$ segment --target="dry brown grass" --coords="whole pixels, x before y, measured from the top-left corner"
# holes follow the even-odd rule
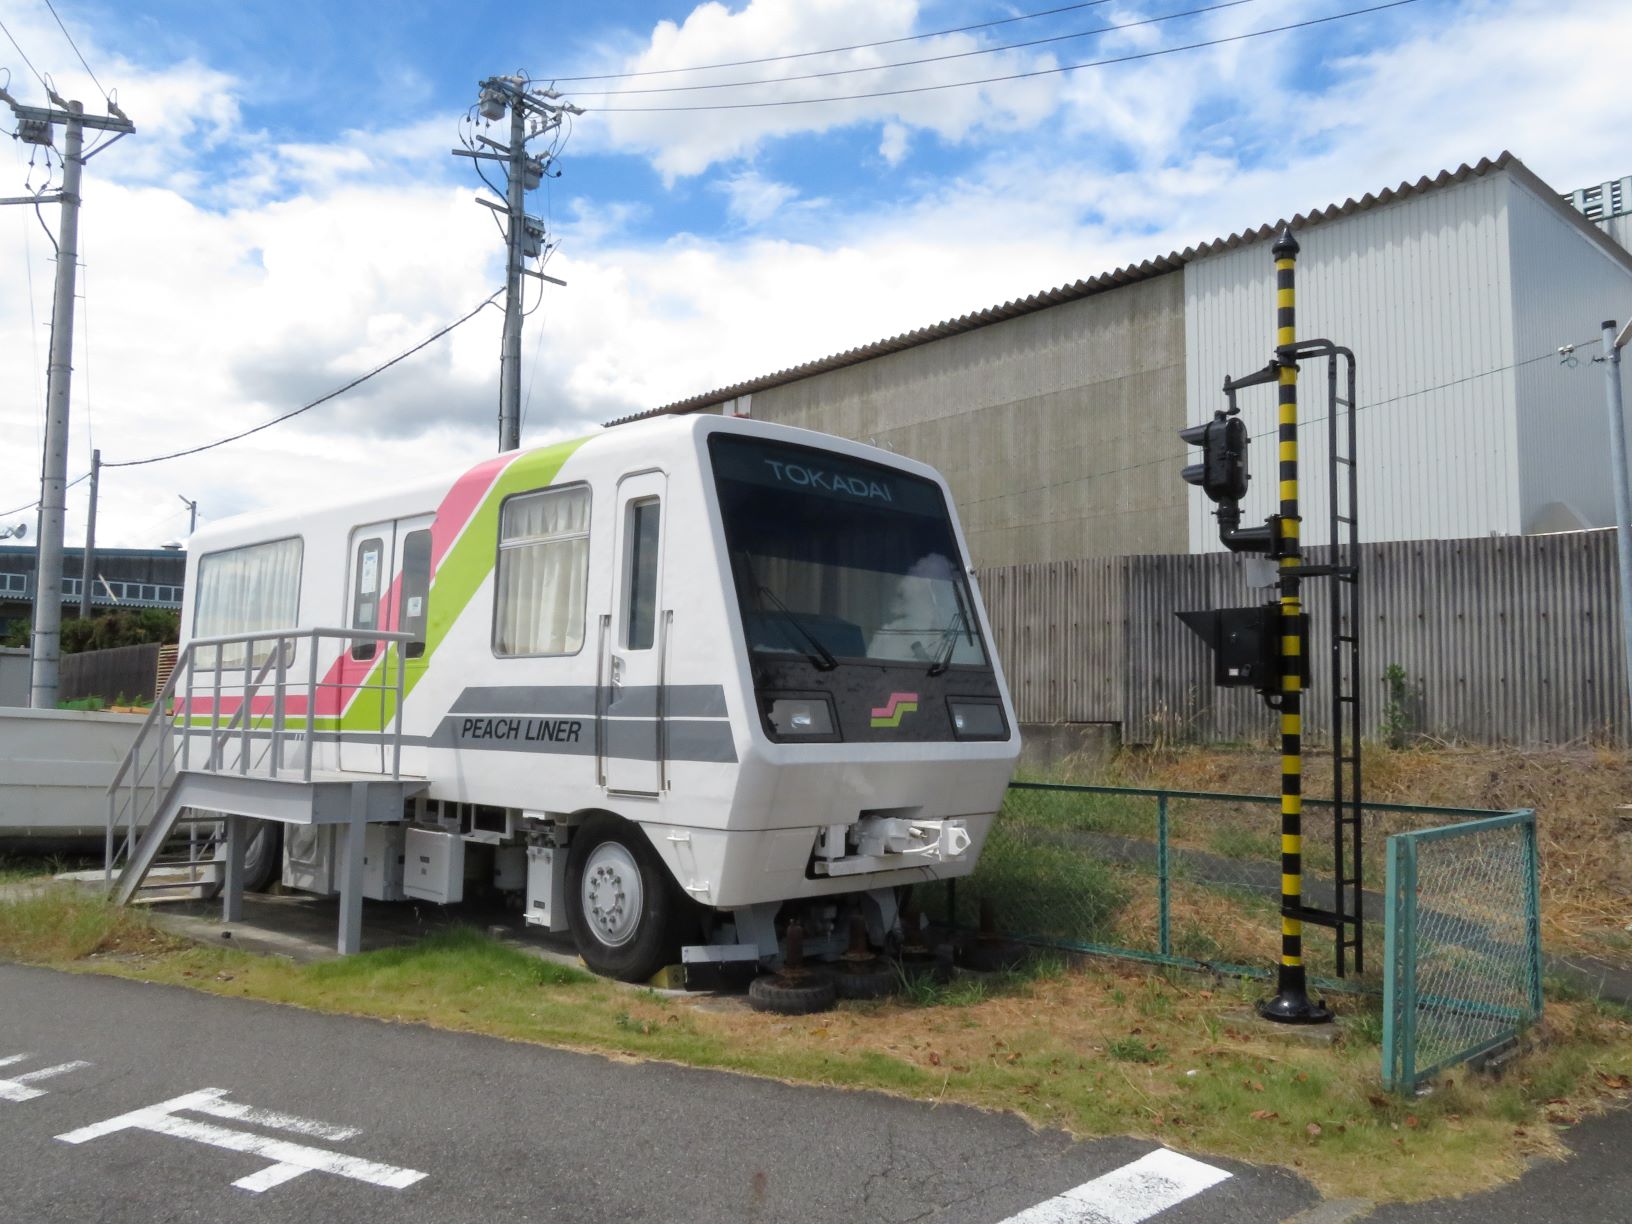
[[[1632,961],[1632,822],[1617,810],[1632,801],[1632,754],[1605,748],[1529,750],[1432,746],[1394,750],[1368,744],[1364,762],[1366,795],[1376,801],[1493,809],[1535,808],[1542,856],[1541,886],[1545,936],[1550,946],[1571,948],[1614,960]],[[1104,780],[1118,784],[1268,794],[1279,789],[1279,752],[1266,748],[1229,749],[1181,747],[1150,751],[1127,750],[1120,755]],[[1316,750],[1305,761],[1305,794],[1330,793],[1330,756]],[[1374,816],[1378,836],[1367,838],[1377,864],[1382,835],[1402,827],[1407,817]]]

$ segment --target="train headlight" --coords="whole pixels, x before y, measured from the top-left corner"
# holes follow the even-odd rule
[[[830,738],[834,733],[834,721],[832,709],[828,699],[821,697],[785,697],[772,699],[769,710],[769,720],[778,735],[789,737],[821,736]]]
[[[949,699],[948,706],[955,736],[960,739],[1007,739],[1008,732],[1001,705],[995,702],[957,699]]]

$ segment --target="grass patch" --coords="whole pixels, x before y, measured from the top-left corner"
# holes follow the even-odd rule
[[[26,887],[0,904],[0,958],[38,964],[56,965],[102,954],[140,955],[165,951],[181,946],[155,928],[146,912],[111,905],[105,898],[78,888],[53,884],[49,879],[40,879],[36,887]]]
[[[814,1084],[876,1089],[919,1099],[1010,1110],[1082,1136],[1134,1134],[1190,1151],[1293,1166],[1328,1194],[1411,1199],[1472,1191],[1518,1175],[1533,1156],[1560,1151],[1556,1130],[1619,1095],[1632,1077],[1632,1020],[1588,1001],[1557,1001],[1499,1081],[1461,1071],[1438,1078],[1431,1095],[1411,1102],[1383,1095],[1378,1087],[1379,1020],[1370,1001],[1339,998],[1346,1034],[1332,1048],[1295,1043],[1249,1019],[1250,1005],[1265,986],[1097,963],[1070,967],[1057,957],[1041,957],[1013,973],[888,1000],[848,1003],[827,1014],[792,1019],[628,989],[536,958],[472,929],[443,931],[414,945],[306,966],[225,949],[177,943],[153,927],[145,912],[119,909],[79,890],[49,885],[0,904],[0,956],[185,986],[217,994],[474,1032],[626,1057],[657,1059]]]

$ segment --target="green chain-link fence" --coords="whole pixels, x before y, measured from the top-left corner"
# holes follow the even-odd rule
[[[1534,812],[1520,811],[1477,821],[1395,835],[1388,842],[1386,895],[1388,900],[1384,992],[1383,1078],[1390,1087],[1407,1093],[1447,1066],[1477,1058],[1505,1046],[1542,1015],[1542,996],[1537,844]]]
[[[982,904],[990,905],[999,932],[1028,942],[1178,966],[1260,976],[1271,974],[1280,950],[1280,797],[1018,781],[1012,785],[973,875],[922,898],[928,916],[968,930],[977,925]],[[1385,839],[1391,834],[1493,815],[1489,811],[1369,802],[1365,807],[1362,870],[1366,970],[1376,971],[1383,949]],[[1326,910],[1333,906],[1334,851],[1329,806],[1305,797],[1305,904]],[[1306,926],[1307,959],[1313,973],[1331,965],[1331,933]]]

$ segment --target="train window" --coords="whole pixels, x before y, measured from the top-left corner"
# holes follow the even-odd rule
[[[421,658],[425,653],[431,558],[431,533],[429,528],[410,532],[404,537],[401,570],[401,606],[397,620],[397,630],[413,634],[413,640],[405,645],[404,654],[406,658]]]
[[[569,655],[577,653],[583,645],[589,549],[590,493],[584,485],[518,495],[507,500],[502,508],[495,588],[494,653],[503,656]]]
[[[302,541],[295,537],[231,549],[201,557],[198,563],[193,635],[198,638],[244,634],[262,630],[292,628],[297,626],[302,559]],[[243,666],[243,646],[229,646],[219,649],[219,666]],[[256,664],[271,656],[271,640],[256,645]],[[214,667],[217,661],[210,652],[201,652],[197,662],[201,668]]]
[[[359,543],[354,567],[352,628],[374,631],[380,629],[378,614],[381,600],[381,588],[384,582],[383,543],[380,538],[368,538]],[[377,642],[370,640],[354,642],[351,648],[351,657],[356,660],[367,660],[375,657]]]
[[[660,503],[656,498],[633,502],[629,508],[627,570],[625,580],[625,647],[631,650],[651,649],[654,640],[656,613],[660,528]]]

